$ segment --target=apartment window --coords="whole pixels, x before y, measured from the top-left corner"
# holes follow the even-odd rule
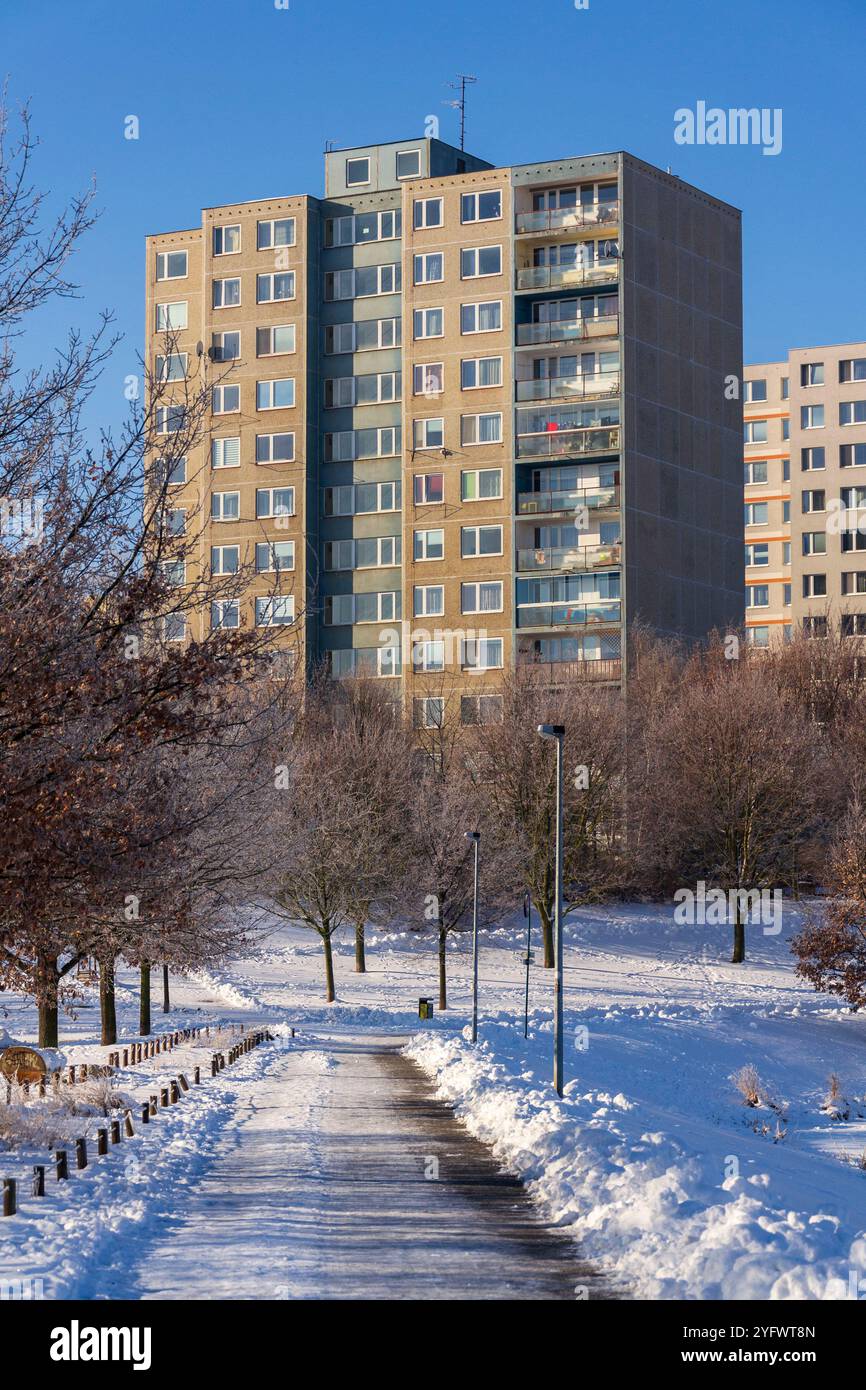
[[[766,443],[768,440],[768,420],[754,420],[744,422],[744,443],[749,444]]]
[[[360,568],[392,567],[401,563],[401,548],[400,537],[379,537],[329,542],[325,543],[325,569],[336,571]]]
[[[802,576],[802,592],[804,598],[826,597],[827,593],[827,579],[826,574],[810,574]]]
[[[239,277],[233,277],[224,279],[214,279],[212,286],[212,303],[214,308],[236,307],[241,304],[241,281]]]
[[[491,356],[472,359],[462,359],[461,364],[461,389],[477,389],[485,387],[494,387],[502,385],[502,356]]]
[[[186,377],[188,356],[185,352],[165,355],[156,355],[156,377],[158,381],[163,382],[182,380]]]
[[[440,529],[429,529],[414,531],[413,555],[414,561],[440,560],[444,558],[444,530]]]
[[[240,410],[240,385],[225,385],[212,388],[212,410],[214,414],[233,413]]]
[[[466,614],[501,612],[503,608],[503,585],[501,581],[486,581],[474,583],[461,583],[461,613]]]
[[[257,249],[261,250],[284,246],[293,246],[295,242],[295,218],[284,218],[282,219],[265,220],[257,222]]]
[[[239,519],[240,507],[239,503],[240,495],[238,491],[213,493],[211,500],[211,519],[216,522],[235,521]]]
[[[743,385],[744,389],[743,399],[746,404],[761,402],[767,402],[767,383],[766,379],[753,379],[745,381]]]
[[[862,636],[866,635],[866,614],[843,614],[841,618],[841,635],[844,637],[855,636]]]
[[[429,418],[414,421],[414,449],[442,448],[444,444],[444,420],[440,418]]]
[[[825,409],[823,405],[801,406],[801,428],[805,429],[820,428],[824,426],[825,420]]]
[[[502,443],[502,414],[497,412],[474,415],[466,415],[461,417],[461,442],[464,446]]]
[[[757,608],[769,606],[769,586],[763,585],[753,585],[747,587],[747,607],[755,607]]]
[[[212,357],[214,361],[231,361],[238,360],[241,355],[241,336],[239,331],[229,331],[231,332],[213,333],[212,338]]]
[[[497,695],[485,696],[462,696],[460,716],[462,725],[485,725],[500,722],[502,717],[502,697]]]
[[[187,458],[183,456],[171,462],[168,469],[167,485],[172,486],[185,484],[187,477]]]
[[[255,564],[257,573],[268,573],[293,570],[295,565],[295,542],[291,540],[269,542],[257,542],[255,548]]]
[[[269,519],[294,515],[294,488],[290,487],[280,488],[256,488],[256,519]]]
[[[239,223],[225,226],[214,226],[213,231],[213,256],[219,256],[239,253],[241,249],[241,229]]]
[[[789,377],[785,376],[780,379],[780,396],[783,401],[789,399],[790,391],[790,386]]]
[[[396,176],[399,180],[420,177],[421,171],[421,152],[417,150],[398,151],[396,155]]]
[[[172,508],[167,510],[166,515],[166,528],[168,535],[176,537],[183,537],[186,533],[186,519],[187,513],[186,509],[178,508]]]
[[[444,473],[433,473],[429,474],[414,475],[414,501],[416,505],[430,505],[441,504],[444,500]]]
[[[866,444],[861,443],[859,444],[848,444],[840,446],[840,467],[866,466]]]
[[[413,587],[413,616],[418,617],[436,617],[444,615],[444,585],[424,585]]]
[[[295,296],[295,272],[262,273],[257,275],[256,280],[257,303],[281,302],[293,300]]]
[[[345,246],[394,239],[400,235],[401,227],[401,212],[390,210],[327,219],[325,225],[325,247]]]
[[[768,480],[768,466],[766,461],[745,462],[744,469],[744,481],[746,485],[765,484]]]
[[[467,223],[500,219],[502,215],[502,197],[500,189],[484,192],[462,194],[461,203],[461,223]]]
[[[413,220],[415,229],[437,228],[443,226],[443,198],[414,199]]]
[[[402,319],[394,317],[364,320],[348,326],[354,328],[354,344],[350,351],[382,350],[400,346],[402,339]]]
[[[415,364],[413,371],[413,394],[428,395],[440,394],[444,387],[444,364],[440,363]]]
[[[815,489],[811,490],[803,490],[801,498],[802,510],[804,514],[812,512],[823,512],[825,509],[825,491],[822,489]]]
[[[502,469],[480,469],[478,470],[466,470],[461,473],[461,500],[465,502],[478,500],[497,499],[502,497]]]
[[[295,453],[294,449],[295,441],[294,432],[283,432],[271,434],[256,434],[256,464],[287,462],[294,461]]]
[[[256,404],[258,410],[263,410],[295,407],[295,382],[293,378],[283,378],[256,382]]]
[[[186,636],[186,615],[181,612],[166,614],[162,620],[162,640],[167,641],[184,641]]]
[[[236,629],[240,626],[239,609],[239,600],[234,599],[214,601],[211,606],[211,625],[213,629]]]
[[[380,591],[378,592],[326,596],[324,602],[324,624],[329,625],[348,625],[378,622],[390,622],[400,618],[400,593],[393,591]]]
[[[355,377],[327,378],[324,384],[324,406],[329,409],[351,407],[355,402]]]
[[[801,386],[804,387],[824,386],[824,364],[816,362],[814,363],[805,363],[801,365]]]
[[[841,402],[839,408],[839,424],[845,426],[866,423],[866,399],[861,401]]]
[[[416,254],[413,261],[413,284],[418,285],[443,281],[444,277],[444,255],[440,252]]]
[[[763,525],[768,524],[768,503],[764,502],[756,502],[754,503],[746,503],[744,507],[744,520],[746,526]]]
[[[364,185],[370,183],[370,158],[364,157],[347,159],[345,167],[345,179],[347,187]]]
[[[366,514],[399,510],[401,485],[398,480],[379,483],[360,483],[324,488],[324,514],[328,516]]]
[[[817,471],[824,470],[826,465],[825,456],[825,449],[822,445],[821,447],[801,448],[801,467],[802,471]]]
[[[188,254],[186,250],[173,252],[158,253],[156,259],[156,277],[158,281],[185,278],[188,272]]]
[[[355,405],[360,406],[398,401],[401,397],[401,381],[400,374],[395,372],[385,372],[361,375],[354,378]]]
[[[425,697],[413,699],[413,723],[415,728],[440,728],[444,725],[445,715],[445,697]]]
[[[368,297],[396,293],[401,289],[401,266],[396,263],[329,272],[325,276],[325,300],[334,301]]]
[[[461,665],[464,670],[485,670],[502,668],[503,662],[503,638],[486,638],[484,639],[462,639],[461,644]]]
[[[256,354],[258,357],[294,353],[296,349],[296,325],[284,325],[256,329]]]
[[[356,431],[341,431],[325,434],[325,461],[351,461],[357,459],[395,456],[400,451],[401,439],[399,427],[385,427],[378,429],[364,429]]]
[[[502,301],[490,301],[488,302],[470,303],[461,305],[461,334],[467,334],[492,331],[500,331],[502,327]]]
[[[783,583],[783,606],[790,607],[792,600],[792,587],[791,583]]]
[[[467,526],[461,527],[461,558],[467,558],[496,555],[502,554],[503,538],[503,529],[501,525],[492,525],[488,526]]]
[[[785,458],[782,462],[782,473],[783,481],[790,481],[790,458]]]
[[[160,566],[163,581],[168,585],[173,587],[182,586],[185,582],[186,577],[185,570],[185,563],[183,559],[177,559],[163,562]]]
[[[802,554],[806,556],[814,554],[825,554],[827,547],[826,543],[827,539],[826,534],[823,530],[819,532],[804,532],[802,535]],[[844,536],[843,534],[843,550],[844,548]]]
[[[275,626],[290,625],[294,620],[294,595],[278,596],[256,597],[255,602],[255,626]]]
[[[851,571],[847,572],[843,572],[841,578],[841,591],[843,595],[847,595],[855,593],[860,594],[866,594],[866,571]]]
[[[866,381],[866,358],[840,360],[839,366],[839,383],[845,383],[856,381]]]
[[[186,411],[182,405],[171,405],[157,408],[157,434],[169,434],[182,431],[186,423]]]
[[[240,565],[238,545],[211,546],[211,570],[214,575],[224,575],[237,573]]]
[[[461,249],[461,279],[480,278],[502,274],[502,247],[498,245],[473,248],[467,248]]]
[[[783,544],[783,564],[789,566],[791,562],[791,542],[786,540]]]
[[[439,308],[414,309],[413,320],[413,332],[415,340],[444,336],[444,311],[440,306]]]
[[[790,500],[785,500],[782,505],[782,519],[784,524],[790,523]]]
[[[178,301],[156,305],[156,332],[173,332],[183,330],[188,327],[188,305],[186,301]]]
[[[214,438],[211,444],[211,462],[214,469],[234,467],[240,466],[240,437]]]
[[[745,545],[745,562],[746,566],[767,566],[769,563],[769,545],[766,541],[762,543],[750,543]]]
[[[445,664],[445,645],[443,640],[414,641],[412,657],[414,672],[439,672],[444,670]]]
[[[841,533],[841,549],[843,553],[849,553],[855,551],[862,551],[866,550],[866,534],[858,529],[845,531]]]
[[[781,434],[783,442],[787,442],[790,438],[790,419],[786,416],[781,423]]]
[[[761,625],[752,627],[747,630],[747,639],[750,645],[759,648],[769,648],[769,627]]]

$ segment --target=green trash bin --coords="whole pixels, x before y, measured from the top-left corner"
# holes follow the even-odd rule
[[[425,997],[420,997],[418,1010],[420,1019],[426,1020],[433,1018],[433,1002],[431,998]]]

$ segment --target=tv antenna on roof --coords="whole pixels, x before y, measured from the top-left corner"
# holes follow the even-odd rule
[[[477,76],[462,74],[457,74],[458,81],[446,84],[453,89],[459,90],[460,94],[458,99],[449,100],[444,103],[460,111],[460,148],[462,152],[465,148],[465,123],[466,101],[466,90],[467,84],[472,84],[478,81]]]

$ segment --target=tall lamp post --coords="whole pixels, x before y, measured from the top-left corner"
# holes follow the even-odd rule
[[[563,1038],[563,945],[562,920],[563,785],[563,746],[565,726],[544,724],[537,727],[538,734],[543,738],[556,741],[556,813],[555,836],[555,916],[554,920],[555,952],[554,1048],[554,1085],[557,1095],[562,1096],[564,1081]]]
[[[472,1043],[477,1043],[478,991],[478,904],[479,860],[479,844],[481,836],[478,831],[465,832],[465,838],[474,844],[474,877],[473,900],[473,981],[472,1004],[472,1028],[471,1039]]]

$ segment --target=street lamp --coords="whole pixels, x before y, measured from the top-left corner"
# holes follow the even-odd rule
[[[474,844],[474,881],[473,904],[473,977],[472,1032],[471,1039],[472,1043],[477,1043],[478,987],[478,886],[479,864],[479,844],[481,837],[479,831],[465,832],[465,838]]]
[[[540,737],[556,741],[556,814],[555,845],[555,916],[554,920],[555,954],[554,1045],[554,1085],[557,1095],[562,1096],[564,1080],[563,1051],[563,959],[562,904],[563,788],[563,744],[565,729],[562,725],[543,724],[536,727]]]

